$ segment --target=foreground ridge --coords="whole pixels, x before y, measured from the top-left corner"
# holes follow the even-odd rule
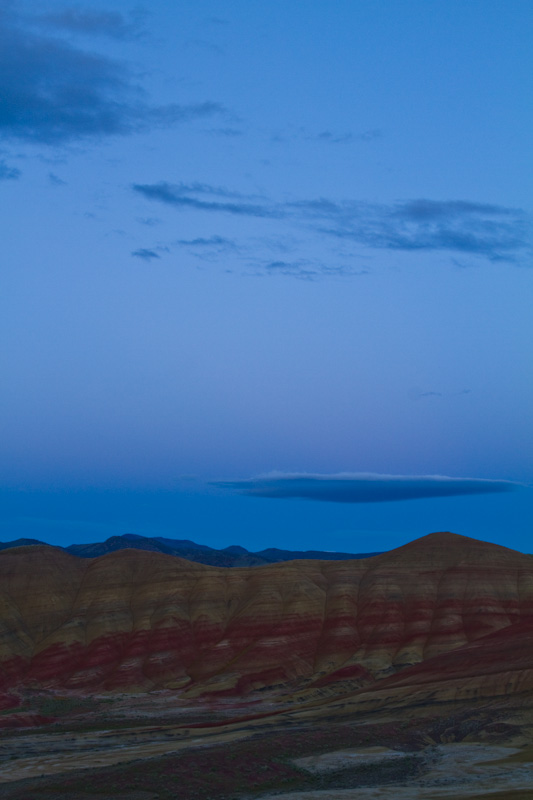
[[[324,691],[329,683],[352,691],[508,627],[533,614],[533,559],[513,550],[450,533],[434,533],[374,558],[346,561],[294,561],[253,568],[225,569],[212,567],[155,552],[131,549],[118,551],[93,559],[79,558],[56,548],[34,545],[4,550],[0,555],[1,598],[0,689],[5,692],[21,685],[81,691],[175,689],[190,697],[198,695],[227,696],[251,695],[261,690]]]

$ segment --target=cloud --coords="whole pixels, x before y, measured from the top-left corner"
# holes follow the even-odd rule
[[[492,261],[515,261],[525,250],[530,248],[530,222],[523,210],[466,201],[439,201],[423,199],[400,201],[390,206],[355,202],[335,202],[325,199],[293,203],[296,212],[315,223],[316,230],[372,248],[409,251],[453,251],[486,257]]]
[[[236,249],[236,243],[232,240],[218,235],[214,235],[210,237],[198,237],[193,239],[187,240],[182,239],[177,241],[176,244],[182,246],[198,248],[199,247],[211,247],[227,249]]]
[[[138,258],[142,259],[146,261],[150,261],[153,259],[160,259],[161,257],[155,250],[143,248],[141,248],[132,252],[131,255]]]
[[[133,189],[148,199],[159,201],[177,208],[213,212],[221,212],[239,216],[268,217],[280,216],[273,207],[263,204],[254,203],[244,196],[207,186],[201,186],[193,187],[181,184],[171,184],[163,181],[156,184],[134,184]],[[206,196],[216,195],[226,198],[236,197],[243,199],[235,200],[225,200],[201,199]]]
[[[66,182],[55,174],[51,172],[49,173],[48,174],[48,178],[50,183],[56,186],[61,186],[66,185]]]
[[[342,265],[329,265],[319,261],[314,261],[310,259],[302,259],[288,260],[280,259],[268,261],[257,259],[250,262],[251,266],[256,268],[256,274],[267,275],[284,275],[310,281],[326,277],[342,277],[369,274],[368,270],[358,270],[348,266]]]
[[[342,134],[334,133],[329,130],[322,131],[316,135],[312,136],[306,136],[306,140],[313,140],[333,144],[348,144],[356,142],[367,142],[376,140],[382,136],[381,130],[377,129],[370,129],[357,134],[351,132],[347,132]]]
[[[127,39],[139,33],[138,20],[129,21],[119,12],[91,9],[84,9],[76,6],[54,13],[49,13],[39,17],[38,22],[45,26],[78,34],[93,36],[102,35],[117,39]]]
[[[398,216],[410,219],[425,221],[456,218],[466,215],[484,214],[491,215],[511,215],[515,213],[516,209],[507,208],[492,204],[476,203],[465,201],[436,201],[424,199],[419,199],[405,202],[398,207],[395,212]]]
[[[223,254],[230,252],[238,255],[240,263],[243,264],[243,273],[247,275],[264,276],[284,275],[304,280],[313,280],[326,277],[343,277],[349,275],[357,275],[368,274],[368,270],[357,269],[351,265],[336,264],[328,265],[317,259],[301,258],[290,259],[283,257],[262,258],[254,256],[258,247],[263,250],[268,249],[277,255],[281,252],[284,256],[294,248],[288,246],[278,238],[275,242],[268,239],[253,240],[245,244],[238,244],[235,240],[217,235],[206,237],[197,237],[193,239],[181,239],[174,242],[178,246],[187,248],[194,257],[204,261],[215,261]],[[226,190],[218,189],[220,193]]]
[[[319,274],[323,274],[324,267],[313,267],[312,263],[304,259],[291,261],[278,259],[271,261],[261,262],[260,267],[264,273],[273,275],[277,274],[288,275],[302,279],[309,280],[315,279]]]
[[[173,244],[182,248],[186,248],[189,254],[199,261],[212,263],[219,261],[222,256],[229,253],[236,254],[240,253],[242,249],[235,240],[217,235],[213,235],[208,237],[196,237],[192,239],[182,239],[176,240]]]
[[[341,503],[369,503],[480,494],[509,492],[517,488],[518,484],[509,481],[463,478],[454,478],[443,476],[403,476],[357,473],[341,473],[333,475],[309,474],[274,473],[250,479],[211,482],[211,485],[224,489],[234,490],[244,495],[265,498],[294,498]]]
[[[18,168],[8,166],[4,159],[0,159],[0,181],[5,180],[15,180],[19,179],[22,173]]]
[[[159,218],[151,217],[144,217],[140,218],[137,218],[137,222],[146,226],[151,227],[155,226],[161,223],[161,221]]]
[[[233,128],[226,127],[224,128],[213,128],[203,132],[214,136],[233,137],[243,136],[243,131]]]
[[[491,261],[518,262],[531,248],[531,222],[524,210],[462,200],[447,200],[415,199],[397,202],[391,205],[367,203],[363,201],[339,201],[323,198],[278,202],[262,197],[241,194],[203,184],[173,184],[162,181],[154,184],[134,184],[132,188],[146,198],[182,209],[211,213],[222,213],[268,219],[282,219],[310,228],[316,233],[349,241],[367,248],[403,251],[449,251],[484,257]]]
[[[303,127],[286,131],[278,131],[272,134],[271,141],[278,143],[301,141],[315,142],[329,144],[349,144],[374,141],[383,135],[382,131],[377,128],[369,129],[356,133],[350,131],[346,131],[341,133],[327,129],[322,131],[310,133]]]
[[[137,85],[125,65],[113,59],[82,50],[59,38],[34,33],[24,28],[20,18],[4,13],[0,18],[0,137],[50,144],[66,143],[86,138],[129,134],[153,127],[166,126],[222,114],[224,110],[219,104],[211,102],[183,105],[176,104],[156,106],[149,103],[142,88]]]
[[[213,196],[226,199],[252,200],[265,199],[257,195],[248,195],[238,191],[229,189],[222,186],[216,186],[199,182],[195,182],[188,184],[183,183],[175,184],[164,184],[171,191],[176,194],[188,194]]]

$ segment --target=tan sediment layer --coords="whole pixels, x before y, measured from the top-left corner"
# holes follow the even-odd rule
[[[0,552],[0,693],[21,685],[86,692],[127,690],[134,693],[164,687],[189,695],[244,696],[266,687],[310,691],[314,697],[327,694],[331,683],[345,682],[351,691],[431,658],[471,644],[490,633],[509,627],[533,614],[533,558],[512,550],[449,533],[435,533],[392,551],[369,559],[346,561],[296,561],[253,568],[214,568],[157,553],[127,549],[93,559],[79,559],[53,547],[21,547]]]

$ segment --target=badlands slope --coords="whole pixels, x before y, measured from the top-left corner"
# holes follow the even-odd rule
[[[0,693],[21,686],[82,691],[142,691],[156,688],[183,689],[183,695],[240,696],[267,688],[308,691],[344,680],[353,692],[364,686],[366,699],[375,694],[374,703],[438,680],[473,680],[484,665],[500,660],[499,673],[505,673],[504,653],[517,661],[531,648],[533,609],[533,558],[512,550],[449,533],[434,533],[393,551],[366,559],[347,561],[295,561],[252,568],[225,569],[189,562],[173,556],[138,550],[121,550],[93,559],[79,558],[49,546],[20,547],[0,552]]]

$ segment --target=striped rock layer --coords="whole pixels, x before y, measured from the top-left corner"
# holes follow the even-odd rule
[[[293,561],[252,568],[216,568],[158,553],[126,549],[93,559],[81,559],[52,547],[31,546],[5,550],[0,555],[0,693],[17,686],[85,691],[140,691],[161,688],[181,689],[185,695],[243,695],[266,688],[301,690],[345,679],[362,688],[388,676],[392,682],[404,670],[422,682],[430,680],[422,665],[441,664],[440,656],[466,647],[469,659],[473,644],[487,636],[533,620],[533,558],[512,550],[450,533],[435,533],[392,551],[371,558],[349,561]]]

